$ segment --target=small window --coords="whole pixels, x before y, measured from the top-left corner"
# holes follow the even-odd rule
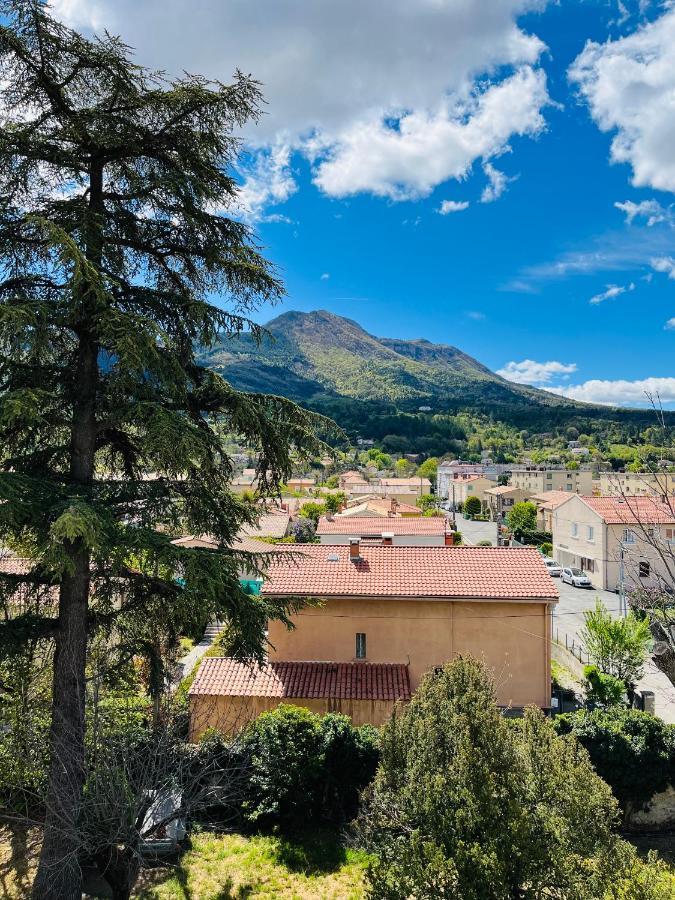
[[[636,538],[635,534],[632,530],[628,529],[624,529],[623,534],[623,543],[627,544],[631,544],[635,543]]]
[[[357,659],[366,659],[366,633],[356,633],[356,653],[355,655]]]
[[[669,543],[675,543],[675,528],[667,527],[665,530],[665,540]]]
[[[578,524],[574,522],[572,523],[571,524],[571,534],[574,538],[578,536]]]
[[[647,561],[639,561],[639,578],[648,578],[650,574],[650,563]]]
[[[587,525],[587,537],[588,541],[594,541],[594,527],[589,525],[588,527]]]

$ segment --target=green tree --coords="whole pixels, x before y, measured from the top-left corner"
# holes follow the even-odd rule
[[[645,660],[651,640],[649,621],[645,618],[638,618],[632,611],[624,618],[613,618],[602,602],[598,599],[594,610],[589,610],[584,613],[584,627],[581,633],[581,638],[591,661],[603,672],[619,679],[629,688],[633,688],[642,676]]]
[[[471,518],[481,513],[482,507],[480,499],[476,496],[468,496],[463,505],[463,512],[466,517]]]
[[[322,502],[310,501],[303,504],[299,509],[299,516],[311,520],[315,528],[318,523],[319,518],[324,515],[327,509],[327,505]]]
[[[252,519],[252,508],[227,490],[233,468],[218,434],[236,434],[257,452],[259,482],[263,492],[291,473],[294,448],[307,457],[324,452],[314,436],[316,419],[283,399],[235,392],[221,377],[196,365],[194,348],[211,346],[220,333],[261,332],[244,317],[259,302],[277,299],[283,288],[245,225],[220,212],[236,205],[237,187],[230,172],[239,148],[235,129],[258,116],[259,85],[238,73],[230,85],[190,76],[171,82],[134,64],[125,45],[112,36],[90,41],[55,21],[37,0],[3,1],[0,31],[0,91],[4,123],[0,139],[0,296],[0,393],[0,541],[22,538],[30,547],[35,567],[4,588],[54,582],[59,606],[43,616],[20,616],[2,623],[1,646],[6,647],[32,632],[55,642],[50,766],[44,838],[33,895],[44,900],[80,897],[78,821],[84,781],[85,669],[88,635],[114,626],[122,640],[132,633],[134,620],[162,619],[169,607],[174,617],[215,616],[230,623],[234,652],[243,658],[263,657],[266,617],[287,617],[288,608],[242,592],[237,575],[243,557],[227,550],[241,524]],[[177,531],[215,535],[218,551],[182,548],[170,542]],[[209,301],[220,294],[234,312]]]
[[[419,466],[416,474],[420,477],[429,479],[433,482],[436,478],[439,463],[439,459],[436,457],[430,457]]]
[[[586,752],[572,738],[560,738],[538,710],[528,709],[522,722],[509,723],[496,705],[493,685],[482,665],[462,658],[425,677],[409,705],[384,726],[381,741],[381,760],[371,795],[359,825],[366,845],[376,855],[367,875],[373,898],[445,897],[466,900],[531,900],[548,896],[576,900],[605,900],[612,886],[634,865],[635,855],[614,833],[618,807],[609,787],[594,772]],[[640,897],[660,896],[645,891]]]
[[[416,505],[425,512],[433,512],[438,508],[439,500],[436,495],[428,494],[419,496],[416,500]]]
[[[397,460],[395,466],[395,473],[397,477],[409,477],[415,470],[415,466],[409,459],[402,458]]]
[[[597,706],[605,708],[620,705],[625,703],[626,686],[622,680],[601,672],[596,665],[586,665],[584,669],[584,687],[587,705],[593,708]]]
[[[346,494],[340,490],[339,492],[332,494],[327,494],[324,499],[325,508],[327,512],[335,513],[339,511],[342,506],[346,503]]]
[[[527,501],[513,504],[507,515],[507,521],[509,526],[513,532],[520,531],[533,531],[536,527],[536,507],[534,503]]]
[[[555,726],[559,734],[573,734],[587,751],[596,771],[611,787],[627,820],[632,812],[646,808],[651,798],[671,785],[675,786],[675,726],[666,724],[660,719],[638,710],[616,706],[612,708],[592,711],[584,710],[556,717]]]

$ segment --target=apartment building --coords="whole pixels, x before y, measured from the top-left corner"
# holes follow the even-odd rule
[[[602,496],[615,496],[626,495],[630,496],[651,495],[659,496],[664,494],[675,495],[675,473],[661,472],[603,472],[599,473],[599,488]]]
[[[569,471],[561,468],[532,467],[514,468],[510,477],[510,485],[521,489],[530,497],[535,494],[551,491],[562,491],[587,495],[592,494],[592,471],[582,469]]]

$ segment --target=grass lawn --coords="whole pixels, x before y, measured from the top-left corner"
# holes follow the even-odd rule
[[[293,840],[272,836],[250,836],[201,832],[192,835],[191,846],[175,866],[145,871],[134,895],[142,900],[252,900],[256,898],[284,898],[288,900],[355,900],[364,896],[363,874],[368,861],[367,855],[362,852],[344,848],[331,832]]]

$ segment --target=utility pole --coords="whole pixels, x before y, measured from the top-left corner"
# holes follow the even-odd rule
[[[624,545],[622,541],[620,544],[620,570],[619,583],[620,605],[620,612],[623,617],[626,618],[627,614],[625,590],[625,576],[624,553]]]

